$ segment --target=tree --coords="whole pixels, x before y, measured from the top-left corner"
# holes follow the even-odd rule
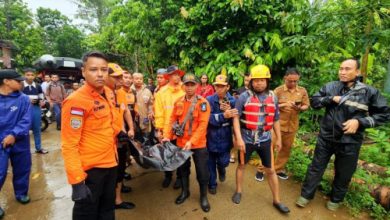
[[[336,72],[340,59],[347,57],[362,57],[362,73],[366,81],[370,84],[374,83],[377,88],[383,88],[384,79],[384,75],[386,71],[386,65],[390,56],[390,33],[389,29],[390,3],[383,1],[366,0],[362,1],[340,0],[336,1],[315,1],[307,11],[297,11],[285,15],[283,19],[283,27],[291,36],[285,39],[285,44],[289,46],[294,53],[294,57],[299,57],[300,64],[312,69],[312,72],[323,74],[319,79],[327,79],[326,75],[330,75],[337,76],[329,73]]]
[[[100,31],[102,27],[103,27],[105,23],[105,19],[111,10],[111,9],[115,4],[119,0],[73,0],[74,3],[77,4],[78,8],[78,17],[87,21],[88,21],[88,25],[87,23],[86,28],[94,32]]]
[[[33,19],[32,15],[25,4],[19,0],[12,1],[8,0],[0,1],[0,39],[11,40],[17,49],[13,51],[13,56],[15,60],[16,67],[22,68],[27,66],[31,66],[32,62],[44,52],[44,41],[41,34],[43,30],[34,26]]]
[[[68,57],[79,58],[81,57],[85,49],[82,43],[84,38],[84,36],[81,32],[81,31],[74,27],[69,25],[65,25],[61,30],[60,29],[57,36],[55,39],[55,43],[56,47],[55,48],[58,56]]]
[[[153,74],[158,67],[165,67],[172,63],[178,62],[172,54],[179,54],[173,52],[174,47],[168,47],[167,43],[165,39],[169,35],[171,31],[169,26],[165,25],[166,21],[178,15],[177,11],[180,9],[179,1],[157,1],[146,0],[142,1],[128,1],[122,5],[118,5],[113,8],[106,21],[107,24],[116,24],[103,26],[99,35],[92,35],[91,41],[96,42],[96,45],[100,45],[100,49],[108,53],[113,59],[130,67],[135,71],[139,71],[148,74]],[[98,42],[94,41],[99,38]]]
[[[46,47],[47,49],[47,53],[54,55],[58,54],[56,42],[56,39],[59,33],[62,33],[62,29],[63,29],[65,25],[69,25],[70,20],[65,16],[61,14],[62,13],[57,10],[53,10],[48,8],[43,8],[41,7],[37,9],[37,11],[36,20],[40,27],[44,30],[42,33],[43,37],[45,40]]]
[[[280,71],[280,66],[287,64],[290,60],[289,52],[288,48],[284,45],[283,41],[287,34],[281,28],[282,18],[283,14],[295,10],[303,5],[308,5],[307,1],[238,1],[240,0],[226,1],[212,0],[210,1],[200,1],[195,4],[190,4],[186,7],[184,6],[180,8],[181,17],[171,22],[170,23],[175,31],[167,37],[168,44],[179,49],[180,53],[181,64],[190,70],[193,70],[196,74],[207,73],[211,80],[225,68],[231,77],[233,82],[237,82],[238,86],[242,85],[243,81],[243,74],[248,71],[251,66],[255,64],[267,64],[276,73]]]
[[[70,21],[69,18],[61,14],[61,12],[57,10],[53,10],[48,8],[43,8],[41,7],[37,9],[37,15],[36,19],[39,25],[40,26],[46,30],[44,31],[50,32],[48,33],[54,32],[59,29],[63,27],[64,25],[68,25]]]

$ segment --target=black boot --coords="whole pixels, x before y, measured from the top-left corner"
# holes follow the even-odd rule
[[[180,189],[181,187],[181,183],[182,185],[180,178],[177,178],[174,184],[173,188],[176,189]]]
[[[180,204],[184,202],[190,195],[189,188],[189,178],[188,176],[186,177],[182,177],[181,180],[182,190],[180,195],[176,198],[175,202],[176,204]]]
[[[207,196],[207,184],[203,184],[205,185],[200,185],[200,203],[201,207],[204,212],[209,212],[210,210],[210,206]]]

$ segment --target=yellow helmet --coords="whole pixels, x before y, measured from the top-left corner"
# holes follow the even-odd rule
[[[250,73],[250,79],[267,78],[271,78],[271,76],[269,68],[267,66],[263,65],[259,64],[261,65],[257,65],[251,68]]]

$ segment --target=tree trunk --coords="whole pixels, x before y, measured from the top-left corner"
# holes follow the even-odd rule
[[[372,13],[369,13],[368,22],[366,25],[365,30],[365,38],[369,40],[366,41],[368,41],[365,47],[365,52],[362,59],[361,72],[361,73],[363,77],[363,82],[367,82],[366,81],[368,66],[368,61],[369,55],[371,48],[371,44],[369,36],[370,33],[371,35],[372,29],[372,24],[373,22]]]
[[[135,63],[134,72],[138,72],[139,68],[139,63],[138,54],[138,50],[136,50],[136,52],[134,54],[134,59]]]

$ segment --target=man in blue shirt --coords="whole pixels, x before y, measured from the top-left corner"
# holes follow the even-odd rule
[[[29,97],[31,104],[31,111],[32,125],[31,127],[33,132],[35,145],[36,153],[43,154],[49,153],[48,151],[42,148],[41,143],[41,106],[45,104],[44,101],[44,96],[43,91],[41,87],[38,83],[34,82],[35,76],[33,69],[24,69],[25,76],[25,80],[23,83],[23,93]]]
[[[232,134],[232,118],[239,113],[236,108],[234,110],[235,100],[228,92],[230,86],[228,84],[226,75],[218,75],[214,83],[215,93],[212,95],[207,97],[207,101],[210,103],[211,113],[209,120],[207,135],[207,148],[209,152],[208,168],[210,173],[209,186],[209,192],[212,194],[216,194],[216,190],[217,184],[216,179],[217,169],[220,182],[224,182],[226,177],[226,172],[225,168],[229,165],[230,151],[233,145]]]
[[[5,70],[0,70],[0,111],[2,115],[0,118],[0,139],[1,143],[0,150],[0,191],[4,183],[7,175],[9,160],[11,160],[13,175],[13,185],[15,196],[18,202],[25,204],[31,201],[28,195],[29,179],[31,168],[31,158],[29,136],[29,130],[31,123],[30,106],[30,101],[27,96],[20,92],[22,86],[20,82],[24,80],[15,70],[7,69]],[[4,217],[4,210],[0,208],[0,218]]]
[[[250,75],[249,89],[246,92],[242,93],[236,103],[235,107],[238,111],[238,115],[234,117],[233,122],[234,131],[237,142],[237,146],[239,149],[239,162],[236,173],[236,190],[232,198],[233,203],[239,204],[241,200],[243,176],[244,175],[245,165],[249,160],[252,153],[256,151],[262,161],[270,188],[273,196],[273,205],[278,211],[285,214],[291,211],[281,203],[279,193],[279,185],[278,180],[273,163],[273,150],[271,144],[271,130],[274,130],[276,139],[275,146],[278,152],[281,148],[281,131],[280,131],[278,102],[277,98],[269,88],[270,71],[268,67],[264,65],[257,65],[251,68]]]

